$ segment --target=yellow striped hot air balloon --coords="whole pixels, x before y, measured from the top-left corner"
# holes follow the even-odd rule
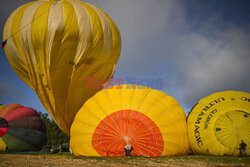
[[[119,85],[100,91],[88,100],[78,112],[72,125],[71,132],[70,146],[74,155],[93,156],[124,156],[124,146],[127,144],[133,147],[131,154],[135,155],[155,157],[159,156],[184,155],[189,152],[189,144],[187,134],[186,116],[185,113],[179,104],[175,99],[160,91],[145,87],[136,85]]]
[[[85,101],[102,88],[87,89],[87,81],[88,77],[103,81],[104,84],[112,75],[120,55],[121,45],[120,34],[116,26],[109,16],[100,9],[93,5],[84,2],[72,0],[63,0],[59,1],[51,0],[41,0],[28,3],[20,7],[14,11],[6,22],[3,35],[4,42],[3,43],[7,57],[12,67],[19,77],[36,92],[43,105],[62,130],[69,135],[70,128],[75,115]]]
[[[212,155],[216,155],[220,156],[227,155],[237,156],[240,152],[239,148],[242,140],[249,146],[250,144],[250,95],[249,93],[234,91],[227,91],[223,92],[218,92],[204,98],[197,103],[194,107],[189,115],[187,120],[188,126],[188,135],[192,152],[196,154]],[[250,152],[250,149],[248,148],[247,152]]]

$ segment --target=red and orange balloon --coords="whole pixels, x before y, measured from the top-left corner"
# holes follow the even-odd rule
[[[0,109],[0,151],[12,150],[13,151],[33,151],[37,150],[37,151],[41,150],[44,145],[46,145],[47,140],[46,135],[46,127],[44,123],[40,118],[39,114],[32,108],[28,107],[24,107],[18,104],[12,104],[5,106]]]

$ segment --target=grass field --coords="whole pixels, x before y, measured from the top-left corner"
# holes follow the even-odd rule
[[[194,167],[201,166],[234,166],[232,167],[248,166],[250,167],[250,157],[226,157],[204,156],[191,155],[185,156],[159,157],[155,158],[143,157],[99,157],[81,157],[72,155],[68,153],[48,154],[12,154],[0,153],[0,167],[11,166],[26,166],[47,166],[51,167],[56,166],[54,167],[61,166],[117,166],[121,167],[128,166],[160,166],[191,166],[189,167],[196,166]]]

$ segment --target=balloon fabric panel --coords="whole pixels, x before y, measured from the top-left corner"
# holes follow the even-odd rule
[[[9,128],[8,130],[8,134],[9,134],[16,137],[21,140],[28,143],[37,148],[42,148],[47,142],[46,138],[46,134],[36,130],[31,129],[19,128]]]
[[[46,133],[46,127],[44,123],[39,117],[35,116],[31,116],[27,117],[24,117],[13,120],[9,122],[8,123],[9,127],[16,128],[26,128],[33,129]]]
[[[8,147],[9,150],[20,151],[38,151],[42,149],[40,148],[35,147],[28,143],[20,139],[19,138],[7,133],[8,134],[6,134],[1,138]],[[6,148],[2,149],[4,150],[0,150],[1,151],[6,151]]]
[[[4,118],[9,122],[9,121],[23,117],[34,116],[40,117],[39,116],[39,114],[33,109],[29,107],[21,107],[19,108],[18,108],[9,112]]]
[[[0,117],[4,118],[2,117],[4,117],[10,112],[23,106],[21,106],[21,105],[13,103],[14,104],[10,104],[6,106],[5,105],[2,109],[1,107],[0,113]]]

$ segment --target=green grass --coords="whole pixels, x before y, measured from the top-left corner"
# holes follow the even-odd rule
[[[157,158],[149,157],[142,157],[138,156],[126,157],[97,157],[79,156],[71,155],[71,154],[67,152],[51,154],[37,153],[28,152],[26,153],[22,153],[22,155],[43,156],[64,156],[69,158],[78,159],[89,160],[93,159],[94,160],[100,160],[112,163],[128,164],[132,162],[145,163],[149,162],[150,161],[156,163],[163,164],[169,161],[173,160],[181,162],[191,162],[196,161],[208,163],[216,163],[237,164],[250,164],[250,157],[234,157],[226,156],[222,157],[212,156],[189,155],[185,156],[180,156],[160,157],[155,157]],[[10,153],[13,154],[20,154],[18,153]]]
[[[221,157],[215,156],[209,156],[193,155],[189,155],[185,156],[172,156],[168,158],[177,159],[190,160],[194,160],[206,162],[210,162],[223,163],[250,163],[250,157],[237,157],[225,156]],[[158,158],[163,158],[163,159],[167,157],[160,157]]]
[[[72,155],[68,153],[60,153],[56,154],[51,154],[54,155],[59,155],[57,156],[63,155],[71,157],[75,159],[91,159],[102,160],[111,162],[124,163],[128,163],[131,161],[152,161],[156,163],[164,163],[164,161],[171,160],[190,161],[200,161],[210,163],[231,163],[229,164],[239,163],[250,164],[250,157],[234,157],[226,156],[222,157],[212,156],[206,156],[194,155],[180,156],[160,157],[152,158],[154,157],[142,157],[138,156],[126,157],[90,157],[78,156]]]

